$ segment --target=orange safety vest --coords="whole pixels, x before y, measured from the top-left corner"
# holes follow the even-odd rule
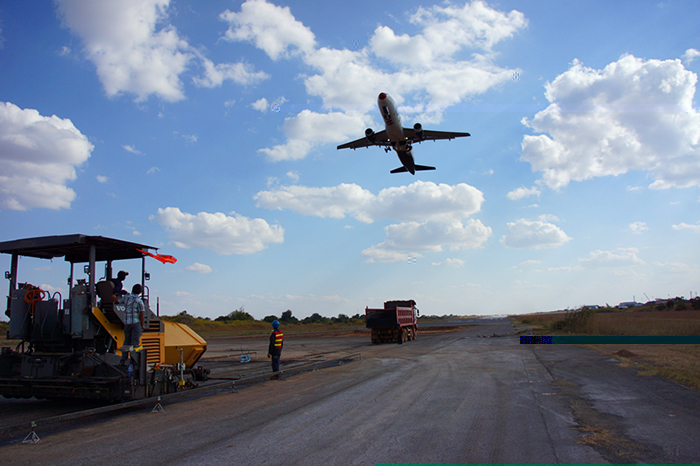
[[[283,348],[282,347],[283,338],[283,334],[282,332],[278,330],[274,330],[273,333],[275,335],[274,348],[279,349]]]

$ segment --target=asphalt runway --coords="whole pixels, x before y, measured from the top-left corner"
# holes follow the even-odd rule
[[[700,393],[661,378],[637,375],[637,369],[619,366],[619,361],[586,347],[562,345],[520,345],[507,319],[487,321],[455,332],[418,334],[418,339],[404,344],[371,345],[367,335],[317,339],[289,339],[284,345],[288,355],[362,353],[362,360],[337,367],[266,382],[228,392],[164,406],[164,413],[151,413],[149,409],[44,435],[39,443],[32,445],[13,444],[0,447],[0,465],[111,465],[204,465],[225,464],[248,465],[306,464],[368,465],[382,463],[698,463],[700,459]],[[213,345],[221,354],[243,343],[222,340]],[[251,340],[247,346],[264,346],[264,341]],[[512,336],[482,338],[478,335],[508,334]]]

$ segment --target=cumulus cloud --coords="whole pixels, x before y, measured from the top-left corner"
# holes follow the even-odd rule
[[[453,186],[445,184],[437,184],[430,182],[417,181],[407,186],[385,188],[375,195],[355,184],[341,184],[337,186],[316,188],[300,186],[287,186],[269,191],[261,191],[254,196],[258,207],[281,210],[288,209],[304,215],[310,215],[326,218],[342,218],[349,215],[364,223],[371,223],[377,220],[390,218],[402,221],[450,221],[466,218],[479,211],[484,200],[483,193],[472,186],[462,183]]]
[[[491,228],[484,226],[480,221],[471,219],[465,223],[463,220],[479,211],[484,200],[483,193],[474,187],[464,184],[451,185],[417,181],[410,185],[383,189],[376,195],[355,184],[341,184],[337,186],[316,188],[301,186],[287,186],[268,191],[262,191],[253,196],[258,207],[281,210],[288,209],[303,215],[340,219],[350,216],[363,223],[371,223],[382,220],[393,219],[404,223],[386,226],[386,241],[362,251],[362,255],[368,257],[368,262],[392,262],[406,260],[410,257],[421,257],[423,253],[438,252],[445,248],[456,250],[482,247],[491,234]]]
[[[106,183],[109,181],[109,177],[101,175],[97,175],[96,178],[99,183]]]
[[[555,225],[544,220],[538,220],[532,221],[525,219],[520,219],[515,222],[507,223],[506,233],[500,240],[506,247],[519,249],[526,248],[541,249],[559,247],[572,239],[565,232]]]
[[[645,222],[634,222],[629,225],[629,227],[630,231],[635,234],[640,234],[644,231],[650,230]]]
[[[207,87],[219,86],[226,78],[240,84],[254,83],[268,77],[265,73],[253,71],[249,65],[241,63],[214,64],[188,43],[168,21],[169,0],[121,0],[117,2],[110,0],[56,0],[58,11],[64,26],[81,38],[85,56],[95,65],[98,77],[108,97],[114,97],[124,93],[136,94],[136,102],[143,102],[152,94],[165,101],[172,102],[184,99],[183,83],[179,77],[196,63],[200,61],[205,76],[193,79],[196,85]]]
[[[452,5],[442,7],[437,5],[427,8],[419,7],[417,11],[410,19],[411,23],[421,28],[422,32],[413,36],[406,34],[398,36],[389,28],[385,26],[378,27],[370,41],[373,51],[377,56],[409,66],[420,66],[450,57],[464,47],[472,49],[481,49],[489,52],[495,44],[514,35],[517,31],[527,25],[527,21],[522,13],[514,10],[509,13],[500,12],[487,6],[485,2],[475,1],[461,7]]]
[[[261,0],[248,0],[242,4],[240,12],[225,11],[220,17],[230,24],[226,36],[230,41],[246,41],[266,52],[271,59],[298,57],[316,73],[303,78],[307,93],[322,99],[324,107],[330,111],[324,114],[301,113],[285,122],[286,143],[262,150],[270,160],[293,160],[305,157],[314,145],[356,138],[371,119],[367,114],[375,108],[377,88],[391,93],[403,110],[419,113],[424,122],[439,122],[446,108],[510,80],[514,71],[496,65],[492,47],[501,41],[511,37],[528,24],[524,16],[515,10],[505,13],[493,9],[480,1],[468,3],[461,7],[455,6],[421,8],[410,19],[419,32],[413,35],[398,35],[387,26],[378,26],[366,47],[356,51],[317,47],[314,34],[293,16],[289,7],[280,7]],[[327,137],[319,142],[291,130],[294,123],[334,124],[333,109],[340,109],[354,122],[343,126],[344,132],[336,130],[326,133]],[[467,52],[471,59],[461,59]]]
[[[2,102],[0,106],[0,209],[25,210],[37,207],[55,209],[68,208],[77,195],[67,184],[77,178],[76,169],[88,160],[94,147],[69,119],[62,119],[54,115],[49,117],[40,115],[38,111],[33,109],[22,109],[9,102]]]
[[[531,120],[523,119],[523,124],[542,134],[523,136],[521,159],[530,163],[533,171],[543,172],[542,181],[551,188],[556,189],[564,187],[572,180],[579,181],[601,176],[620,175],[632,170],[647,170],[655,180],[650,187],[656,189],[700,185],[700,115],[693,105],[697,75],[685,69],[680,60],[646,60],[626,55],[601,70],[592,69],[575,60],[570,69],[545,86],[545,96],[551,104]]]
[[[492,232],[491,228],[484,225],[479,220],[469,219],[465,223],[457,221],[453,222],[412,222],[390,225],[385,228],[386,238],[384,242],[364,250],[361,254],[367,257],[367,262],[393,262],[407,260],[411,257],[422,257],[422,253],[433,253],[442,251],[446,248],[452,251],[480,248],[485,244]]]
[[[433,262],[432,265],[435,266],[462,267],[465,265],[465,261],[460,259],[453,258],[449,258],[442,262]]]
[[[127,0],[116,2],[109,0],[58,0],[57,5],[64,24],[83,41],[85,54],[96,66],[98,75],[107,95],[111,97],[123,92],[129,92],[137,95],[137,101],[144,101],[152,93],[167,101],[176,101],[184,98],[179,75],[185,71],[194,56],[185,40],[181,39],[176,29],[168,25],[156,31],[156,25],[167,17],[168,0]]]
[[[282,243],[284,239],[284,229],[278,225],[270,225],[263,219],[251,219],[233,212],[229,214],[200,212],[195,215],[183,212],[178,208],[174,207],[158,208],[157,213],[149,218],[160,225],[170,233],[171,243],[177,247],[188,249],[194,247],[198,247],[210,250],[220,255],[241,254],[249,254],[266,249],[269,243]]]
[[[186,266],[186,270],[197,273],[203,274],[207,274],[212,272],[212,268],[210,266],[196,262],[191,265],[187,267]]]
[[[143,153],[139,150],[134,147],[135,146],[129,145],[123,145],[122,147],[128,152],[139,155],[143,155]]]
[[[682,230],[687,229],[692,231],[696,233],[700,233],[700,223],[699,223],[695,225],[689,224],[682,222],[683,223],[671,225],[673,226],[671,227],[676,230]]]
[[[347,114],[338,112],[324,113],[313,112],[309,110],[304,110],[298,114],[285,118],[283,130],[287,138],[287,143],[261,149],[257,152],[265,154],[270,161],[297,160],[304,158],[316,146],[327,143],[351,138],[363,133],[367,121],[365,117],[359,114]]]
[[[694,61],[700,57],[700,51],[692,48],[687,50],[686,51],[682,58],[685,63],[688,64]]]
[[[202,57],[202,65],[204,69],[204,76],[194,78],[193,81],[196,86],[211,88],[221,86],[225,80],[230,80],[237,84],[246,85],[255,84],[271,77],[267,73],[260,71],[255,71],[252,65],[241,63],[227,63],[215,64],[210,60]]]
[[[541,192],[538,188],[534,187],[530,188],[521,187],[507,193],[507,198],[511,200],[519,200],[527,197],[534,196],[540,196]]]
[[[600,266],[618,266],[641,265],[646,263],[637,256],[638,250],[637,248],[618,248],[612,251],[605,251],[599,250],[591,252],[587,257],[579,259],[580,261]]]
[[[254,109],[263,113],[267,112],[269,108],[269,104],[266,98],[262,98],[252,103],[251,106]]]
[[[264,50],[273,61],[297,52],[311,52],[315,46],[315,37],[311,30],[295,19],[288,7],[279,7],[262,0],[248,0],[241,5],[241,11],[237,13],[227,10],[220,15],[221,19],[229,23],[229,28],[226,32],[225,39],[232,41],[244,41],[253,43],[258,48]]]

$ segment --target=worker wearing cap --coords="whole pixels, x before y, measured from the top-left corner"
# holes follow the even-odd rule
[[[110,279],[114,285],[113,294],[119,297],[128,294],[123,288],[123,280],[128,276],[128,272],[122,270],[117,274],[117,278]]]
[[[273,330],[270,336],[270,340],[267,358],[271,358],[272,364],[272,369],[273,373],[279,372],[280,357],[281,355],[283,344],[283,333],[279,329],[279,322],[275,319],[272,323]],[[274,374],[272,378],[279,378],[279,374]]]

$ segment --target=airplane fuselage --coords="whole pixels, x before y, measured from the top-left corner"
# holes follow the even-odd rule
[[[400,117],[393,99],[387,94],[383,92],[379,94],[377,102],[379,110],[385,125],[385,129],[376,133],[370,128],[365,129],[365,137],[339,145],[336,149],[343,149],[350,148],[354,150],[361,147],[382,146],[387,153],[394,149],[403,165],[389,172],[393,174],[396,173],[409,172],[414,175],[416,171],[435,170],[435,167],[415,164],[412,149],[412,144],[428,140],[449,140],[460,137],[468,137],[470,133],[458,132],[450,132],[430,130],[424,130],[421,124],[416,122],[411,129],[403,127]]]
[[[412,151],[412,148],[404,134],[402,122],[393,100],[388,94],[381,92],[378,97],[378,107],[384,121],[387,138],[393,148],[396,152],[402,164],[411,174],[415,174],[415,163]]]

